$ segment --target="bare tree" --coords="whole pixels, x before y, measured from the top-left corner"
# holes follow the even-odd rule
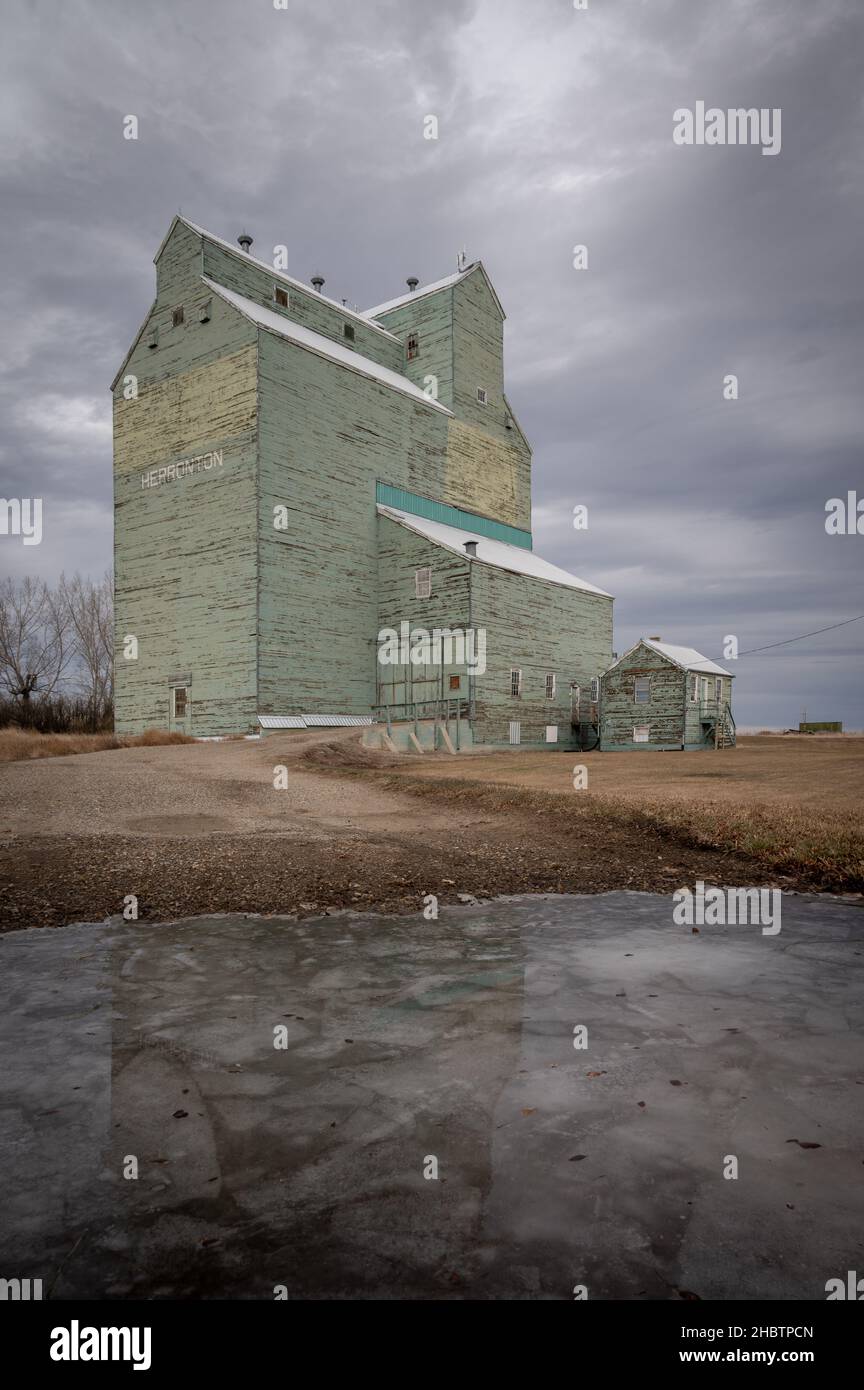
[[[72,677],[82,698],[86,701],[95,720],[100,716],[113,697],[113,578],[109,571],[98,582],[77,573],[70,579],[61,576],[58,592],[58,599],[65,613],[68,624],[73,667]]]
[[[9,578],[0,581],[0,689],[23,703],[28,703],[35,691],[41,699],[50,696],[62,678],[70,657],[67,635],[68,617],[65,605],[44,581],[28,576],[20,580]]]

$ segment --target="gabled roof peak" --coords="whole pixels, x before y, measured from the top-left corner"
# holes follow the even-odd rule
[[[732,673],[704,656],[695,649],[689,647],[673,645],[644,636],[617,660],[609,670],[625,662],[641,645],[647,647],[683,670],[734,677]]]
[[[502,318],[506,317],[502,306],[487,271],[481,260],[476,260],[444,278],[375,306],[365,312],[368,317],[375,318],[428,296],[453,287],[467,279],[470,275],[479,270],[482,274],[491,293]]]
[[[207,239],[246,263],[253,265],[294,289],[299,289],[338,310],[342,315],[355,320],[395,341],[401,341],[382,325],[378,323],[367,313],[351,309],[346,305],[315,290],[312,286],[274,268],[268,261],[263,261],[236,245],[212,233],[178,213],[174,217],[169,228],[154,257],[154,264],[158,261],[170,236],[178,222],[197,234]]]

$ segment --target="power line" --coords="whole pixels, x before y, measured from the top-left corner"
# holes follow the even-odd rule
[[[856,617],[795,637],[754,649],[739,653],[737,657],[753,654],[803,640],[807,638],[851,624],[864,619],[864,613]]]

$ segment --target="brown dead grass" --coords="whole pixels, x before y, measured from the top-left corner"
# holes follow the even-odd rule
[[[370,778],[393,789],[502,814],[527,811],[540,819],[578,821],[579,817],[603,818],[621,828],[656,833],[683,847],[746,855],[764,868],[806,886],[833,891],[864,892],[864,820],[859,779],[841,786],[840,769],[849,770],[839,752],[826,764],[822,756],[803,757],[796,751],[781,757],[773,744],[735,763],[706,763],[702,777],[735,771],[735,795],[717,796],[713,786],[693,798],[694,759],[700,755],[621,755],[609,780],[591,772],[591,782],[605,781],[604,790],[562,791],[560,771],[546,753],[520,761],[508,755],[486,758],[407,760],[345,744],[322,745],[302,755],[319,770]],[[663,785],[641,781],[652,765],[663,772]],[[566,754],[568,775],[575,760],[589,762],[590,755]],[[767,778],[759,752],[770,758],[774,778]],[[827,792],[832,781],[839,805],[829,806]],[[862,750],[855,750],[856,772],[860,779]],[[595,755],[598,770],[611,755]]]
[[[138,736],[118,736],[112,733],[96,734],[43,734],[8,726],[0,730],[0,762],[5,762],[44,758],[117,749],[126,747],[189,743],[196,741],[185,734],[151,729]]]

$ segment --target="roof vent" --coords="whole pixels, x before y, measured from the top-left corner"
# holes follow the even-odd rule
[[[311,285],[320,293],[325,283],[325,278],[318,273],[311,277]]]
[[[474,557],[477,555],[477,546],[478,542],[475,540],[470,540],[465,542],[464,543],[464,548],[467,555]]]
[[[419,281],[417,277],[412,276],[407,278],[406,283],[411,293],[414,293],[418,287]]]
[[[253,243],[253,238],[247,233],[244,230],[237,238],[238,243],[244,251],[248,254]]]
[[[651,635],[649,638],[650,641],[654,641],[658,642],[662,640],[659,635]]]

